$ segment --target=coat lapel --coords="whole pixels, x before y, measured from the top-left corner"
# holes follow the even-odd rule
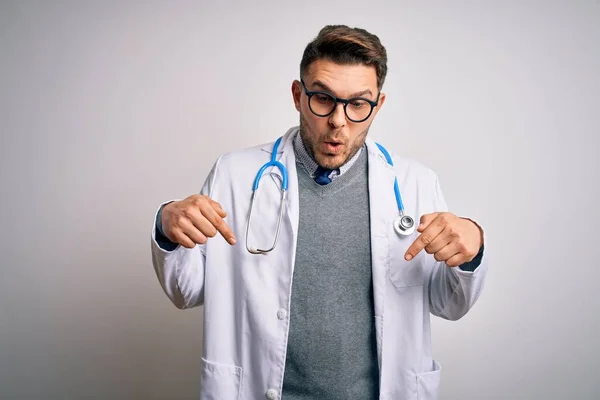
[[[294,147],[293,146],[293,138],[298,129],[296,126],[288,130],[283,136],[278,151],[277,160],[281,162],[286,168],[288,176],[287,210],[294,235],[297,234],[299,215],[299,199],[297,174]],[[262,150],[269,154],[265,162],[267,162],[272,152],[274,142],[263,145]],[[281,174],[278,168],[272,167],[265,171],[265,175],[272,173],[277,175],[281,178]],[[295,243],[296,237],[293,238]]]
[[[389,165],[374,141],[367,137],[366,142],[368,154],[368,182],[369,194],[372,270],[376,327],[378,356],[381,370],[382,347],[384,320],[384,306],[386,279],[390,265],[390,235],[393,231],[392,226],[393,221],[397,214],[397,207],[394,190],[395,169]]]
[[[293,267],[295,259],[299,218],[299,197],[297,173],[295,155],[293,144],[293,138],[298,131],[298,127],[291,127],[283,136],[278,151],[277,160],[281,162],[286,168],[288,176],[288,189],[286,201],[287,205],[287,211],[286,216],[291,226],[291,230],[293,247],[291,250],[291,271],[293,274]],[[265,159],[265,163],[269,160],[272,153],[274,141],[263,146],[262,150],[267,153]],[[274,174],[282,178],[279,168],[271,167],[266,170],[264,175]],[[283,235],[286,230],[283,230],[282,233]]]

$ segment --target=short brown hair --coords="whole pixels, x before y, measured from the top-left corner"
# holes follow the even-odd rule
[[[315,61],[321,59],[325,59],[343,65],[352,65],[361,64],[375,67],[377,77],[378,89],[381,90],[387,73],[387,52],[377,36],[363,29],[357,28],[351,28],[345,25],[328,25],[321,29],[316,38],[306,46],[303,55],[300,66],[300,74],[302,78],[310,65]]]

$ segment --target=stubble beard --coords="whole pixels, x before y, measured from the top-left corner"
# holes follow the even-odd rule
[[[343,160],[339,161],[334,164],[330,163],[325,160],[320,160],[315,157],[316,152],[315,148],[317,145],[315,136],[312,132],[308,132],[308,125],[304,117],[300,113],[300,118],[299,131],[305,147],[312,159],[321,167],[329,169],[337,169],[343,165],[355,155],[363,145],[370,128],[371,124],[367,125],[364,131],[357,136],[353,143],[347,143],[344,145],[349,146],[350,151]],[[337,138],[334,132],[330,131],[327,137],[332,139]]]

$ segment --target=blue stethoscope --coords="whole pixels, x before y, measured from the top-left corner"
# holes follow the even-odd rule
[[[279,137],[274,144],[271,156],[271,160],[262,166],[255,177],[252,190],[251,204],[246,227],[246,247],[249,252],[253,254],[261,254],[266,255],[274,249],[278,241],[287,194],[288,186],[288,176],[286,167],[280,162],[276,160],[278,148],[283,137]],[[279,213],[279,219],[276,231],[275,238],[271,247],[267,249],[260,249],[255,247],[249,246],[248,241],[249,227],[255,198],[258,191],[259,184],[264,172],[269,167],[277,167],[281,173],[282,178],[281,183],[281,201]],[[415,231],[415,223],[413,218],[405,214],[404,208],[399,188],[397,177],[395,177],[394,186],[395,195],[399,212],[399,216],[393,221],[394,230],[401,236],[409,236]],[[387,150],[380,144],[376,143],[378,147],[385,157],[389,165],[393,167],[393,162],[391,157]]]

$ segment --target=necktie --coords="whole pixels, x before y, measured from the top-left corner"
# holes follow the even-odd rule
[[[332,181],[330,177],[329,178],[330,173],[334,170],[328,169],[326,169],[320,166],[319,165],[315,173],[315,178],[314,178],[317,183],[321,185],[325,185],[331,182]]]

